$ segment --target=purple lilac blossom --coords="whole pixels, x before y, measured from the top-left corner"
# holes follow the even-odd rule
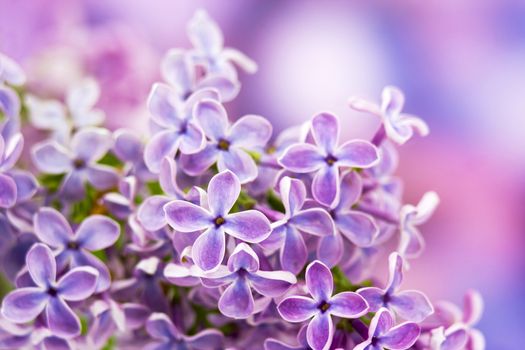
[[[329,206],[338,201],[340,193],[339,188],[340,177],[339,168],[368,168],[376,164],[379,159],[377,148],[367,141],[359,140],[348,141],[339,146],[339,135],[340,131],[338,118],[328,113],[320,113],[313,118],[311,124],[311,131],[315,145],[304,143],[290,146],[280,158],[279,163],[287,170],[299,173],[316,173],[312,185],[312,193],[315,200],[322,204]]]
[[[311,319],[307,329],[307,339],[308,343],[314,350],[329,349],[331,344],[334,331],[334,324],[331,316],[335,316],[343,318],[359,318],[368,312],[369,308],[368,303],[359,295],[353,292],[344,292],[333,295],[333,280],[332,275],[328,267],[319,261],[314,261],[307,267],[305,280],[308,290],[312,298],[301,296],[293,296],[285,298],[278,306],[279,312],[284,319],[290,322],[302,322]]]

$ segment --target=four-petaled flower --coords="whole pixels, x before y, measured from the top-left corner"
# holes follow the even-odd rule
[[[99,215],[93,215],[85,219],[74,233],[66,219],[59,212],[52,208],[44,207],[39,210],[34,218],[34,229],[35,233],[40,240],[51,247],[58,249],[57,256],[58,265],[59,270],[62,269],[69,263],[73,266],[93,266],[100,274],[95,291],[100,292],[108,289],[111,281],[110,274],[107,266],[90,252],[104,249],[113,245],[119,237],[120,231],[119,225],[113,220],[107,217]]]
[[[192,336],[187,336],[180,331],[166,314],[162,313],[153,313],[146,322],[146,332],[155,340],[145,347],[149,350],[172,349],[205,350],[216,350],[223,349],[223,336],[220,331],[213,329],[207,329]]]
[[[272,126],[264,117],[253,115],[247,115],[242,117],[230,126],[226,110],[219,102],[209,99],[204,99],[195,105],[194,111],[195,117],[209,139],[204,149],[198,153],[189,155],[182,155],[180,159],[183,170],[190,175],[199,175],[209,168],[215,161],[219,171],[229,170],[236,174],[242,184],[252,181],[257,177],[257,167],[255,162],[246,150],[264,146],[270,138],[272,133]]]
[[[284,177],[280,182],[280,192],[285,209],[285,213],[284,218],[272,224],[272,234],[260,244],[266,248],[280,248],[280,261],[282,268],[296,274],[304,267],[307,259],[307,248],[303,238],[301,232],[305,232],[313,235],[322,237],[328,235],[332,235],[334,229],[332,221],[329,214],[324,210],[320,208],[316,208],[302,209],[304,203],[306,198],[306,188],[302,181],[288,177]]]
[[[416,322],[420,322],[430,315],[434,312],[432,305],[426,296],[421,292],[414,290],[409,290],[398,292],[399,287],[403,279],[403,259],[399,254],[394,252],[389,256],[389,282],[385,289],[381,289],[376,287],[368,287],[359,289],[357,292],[366,299],[370,306],[370,312],[377,312],[381,307],[385,307],[393,311],[399,316],[406,320]]]
[[[284,319],[290,322],[303,322],[313,317],[308,326],[307,331],[307,340],[309,345],[315,350],[325,350],[330,348],[334,332],[334,327],[331,315],[344,318],[358,318],[366,314],[369,308],[365,299],[356,293],[352,292],[342,292],[332,296],[333,290],[333,277],[328,267],[319,261],[314,261],[307,267],[305,277],[308,290],[313,298],[298,296],[287,297],[278,306],[278,311]]]
[[[406,322],[396,326],[394,326],[394,320],[393,316],[387,308],[381,308],[374,316],[370,324],[368,332],[368,339],[356,346],[353,350],[381,350],[385,349],[396,350],[404,350],[410,348],[416,341],[420,334],[420,328],[415,322]]]
[[[239,243],[228,260],[227,267],[225,267],[202,277],[203,284],[208,287],[216,287],[228,284],[228,286],[221,295],[218,305],[219,309],[223,315],[234,318],[246,318],[252,314],[254,309],[254,299],[251,291],[251,287],[260,294],[269,297],[277,297],[283,295],[292,285],[296,283],[296,277],[291,273],[287,271],[264,271],[260,270],[259,259],[255,252],[245,243]]]
[[[404,103],[404,95],[397,87],[391,86],[387,86],[382,90],[381,106],[356,97],[351,98],[349,103],[352,108],[359,111],[366,112],[376,115],[381,118],[382,124],[378,138],[374,143],[379,144],[383,141],[385,135],[391,140],[401,145],[408,141],[413,135],[414,131],[422,136],[426,136],[430,131],[427,125],[421,118],[405,113],[401,113]]]
[[[343,167],[358,168],[368,168],[375,165],[379,160],[378,150],[370,142],[361,140],[352,140],[338,146],[340,129],[338,118],[330,113],[320,113],[313,118],[311,124],[311,131],[315,144],[303,143],[291,145],[279,159],[279,163],[287,170],[298,173],[309,173],[316,172],[312,184],[312,194],[315,200],[324,205],[329,206],[338,201],[340,192],[339,168]]]
[[[85,300],[93,294],[97,285],[98,273],[94,268],[87,266],[74,268],[68,272],[57,281],[57,267],[55,259],[51,250],[43,244],[38,243],[33,246],[27,254],[26,262],[31,278],[37,286],[17,289],[6,296],[3,301],[1,311],[3,316],[14,323],[25,323],[33,320],[45,310],[47,325],[54,335],[62,337],[74,337],[80,334],[80,322],[78,318],[65,301],[75,302]]]
[[[41,171],[48,174],[66,174],[61,187],[62,193],[68,197],[74,199],[78,199],[83,198],[85,192],[84,185],[87,179],[97,190],[106,190],[117,184],[118,180],[118,176],[114,168],[97,163],[107,152],[113,146],[113,141],[111,133],[107,129],[89,127],[82,129],[73,136],[70,143],[70,150],[55,141],[51,140],[44,141],[34,146],[32,150],[32,156],[35,166]]]
[[[175,200],[165,205],[164,208],[169,226],[180,232],[190,232],[205,230],[195,241],[192,248],[192,257],[197,266],[206,271],[212,270],[218,267],[224,258],[226,245],[225,238],[225,233],[243,241],[251,243],[259,243],[269,235],[271,230],[270,223],[263,214],[255,210],[248,210],[229,214],[241,191],[241,186],[239,180],[235,174],[227,170],[216,175],[210,180],[208,188],[208,209],[183,200]]]
[[[439,198],[437,194],[431,191],[424,194],[419,203],[415,206],[409,204],[402,206],[400,213],[400,242],[398,250],[401,255],[406,258],[415,258],[419,256],[423,250],[425,245],[423,237],[419,230],[416,226],[420,225],[426,222],[432,215],[439,203]]]

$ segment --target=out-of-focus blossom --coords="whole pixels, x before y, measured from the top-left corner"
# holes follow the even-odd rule
[[[19,195],[18,190],[25,182],[23,178],[20,178],[17,182],[17,173],[20,177],[24,176],[23,173],[18,173],[11,170],[19,158],[23,148],[24,141],[22,135],[18,133],[10,139],[6,141],[0,134],[0,208],[9,208],[15,205],[16,202]],[[23,188],[20,195],[25,195]]]

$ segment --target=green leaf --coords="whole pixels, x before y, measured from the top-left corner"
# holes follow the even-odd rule
[[[257,203],[258,202],[244,191],[241,191],[241,192],[231,211],[232,212],[238,212],[240,211],[252,209]]]
[[[111,336],[107,341],[102,350],[111,350],[116,349],[117,341],[115,336]]]
[[[106,153],[98,162],[98,163],[120,169],[124,166],[124,165],[121,160],[117,158],[117,157],[114,153],[110,152]]]
[[[267,193],[267,201],[270,206],[272,209],[280,212],[282,213],[286,212],[283,204],[281,200],[277,195],[272,189],[269,189]]]
[[[256,163],[259,163],[261,159],[261,154],[257,152],[248,150],[245,150],[251,157]]]
[[[70,218],[75,223],[80,223],[86,218],[91,215],[96,204],[98,198],[98,194],[95,188],[90,185],[91,184],[86,184],[85,189],[85,197],[81,200],[77,202],[73,203]]]
[[[159,181],[151,181],[146,183],[146,186],[151,195],[160,195],[164,194],[164,193],[160,185]]]
[[[57,192],[61,185],[65,174],[42,174],[38,179],[38,181],[40,185],[48,190],[48,192],[52,193]]]

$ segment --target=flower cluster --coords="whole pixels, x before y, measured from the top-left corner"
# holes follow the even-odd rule
[[[88,78],[59,100],[43,99],[25,85],[24,71],[12,60],[0,54],[0,252],[3,277],[0,323],[0,348],[79,349],[325,349],[418,349],[423,350],[484,349],[483,335],[474,328],[482,313],[482,299],[476,291],[468,291],[463,311],[447,302],[432,303],[421,291],[403,289],[402,282],[410,261],[424,251],[424,237],[417,227],[429,219],[439,200],[435,192],[428,192],[417,205],[403,204],[401,182],[395,175],[397,155],[394,145],[406,143],[415,133],[426,135],[429,129],[420,118],[402,113],[403,95],[396,87],[385,87],[380,106],[352,97],[350,107],[380,117],[381,125],[372,140],[339,141],[340,118],[328,112],[317,114],[307,123],[275,135],[270,122],[259,115],[245,115],[231,122],[225,104],[236,97],[240,88],[238,68],[253,74],[257,65],[239,51],[225,47],[220,28],[201,10],[189,22],[188,33],[192,49],[170,49],[160,66],[164,82],[154,83],[148,100],[150,137],[129,130],[111,131],[101,126],[105,114],[96,107],[100,92],[95,81]],[[386,285],[372,276],[373,268],[385,268],[379,257],[389,255],[389,276]],[[25,145],[23,134],[32,132]]]

